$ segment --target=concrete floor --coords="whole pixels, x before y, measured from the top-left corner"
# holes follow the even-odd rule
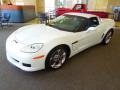
[[[116,30],[112,40],[111,44],[105,46],[103,45],[97,45],[82,52],[76,55],[70,59],[68,61],[61,69],[55,71],[45,70],[40,71],[31,73],[25,72],[13,66],[8,62],[6,58],[5,47],[5,43],[6,39],[13,31],[19,27],[23,26],[21,25],[14,25],[11,27],[4,27],[4,29],[2,31],[0,28],[0,90],[120,90],[120,30]]]

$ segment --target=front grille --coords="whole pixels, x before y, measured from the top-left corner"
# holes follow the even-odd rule
[[[23,65],[23,66],[27,67],[31,67],[31,64],[22,63]]]

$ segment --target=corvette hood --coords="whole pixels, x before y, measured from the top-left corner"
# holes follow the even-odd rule
[[[44,43],[48,41],[53,40],[53,39],[62,37],[67,35],[71,33],[69,32],[63,31],[53,28],[49,26],[47,26],[43,24],[34,24],[36,25],[31,25],[25,26],[21,28],[16,31],[15,31],[14,35],[15,34],[16,41],[19,42],[32,44],[35,43]]]

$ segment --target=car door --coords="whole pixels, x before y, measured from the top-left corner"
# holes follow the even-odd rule
[[[98,18],[99,17],[94,17],[90,18],[88,22],[89,22],[88,29],[84,32],[86,32],[86,35],[88,39],[89,44],[88,42],[88,47],[90,45],[91,46],[100,42],[102,35],[102,27]]]
[[[104,32],[106,29],[105,25],[103,24],[105,23],[101,23],[101,19],[98,17],[93,17],[89,19],[90,21],[89,22],[89,29],[90,29],[90,27],[95,28],[93,30],[87,30],[88,32],[93,32],[93,37],[90,38],[94,38],[90,40],[93,40],[91,42],[93,45],[99,43],[100,43],[103,38],[104,34]],[[95,32],[95,33],[94,34],[94,32]],[[91,33],[89,33],[89,34],[90,34]]]
[[[80,31],[75,33],[74,36],[74,40],[76,40],[72,43],[73,49],[76,53],[81,51],[97,43],[98,39],[98,35],[97,31],[99,27],[99,22],[97,18],[98,17],[94,17],[89,19],[83,23],[82,24],[80,27]],[[91,27],[91,31],[90,29]]]

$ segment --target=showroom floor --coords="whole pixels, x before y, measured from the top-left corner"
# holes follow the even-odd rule
[[[2,31],[0,28],[0,90],[120,90],[120,30],[115,30],[115,33],[112,40],[111,44],[107,45],[97,45],[80,53],[76,55],[70,59],[68,61],[61,69],[55,71],[45,70],[40,71],[31,73],[25,72],[13,66],[7,61],[6,57],[5,46],[5,42],[8,36],[15,30],[24,25],[19,24],[8,27],[4,27],[4,29]]]

